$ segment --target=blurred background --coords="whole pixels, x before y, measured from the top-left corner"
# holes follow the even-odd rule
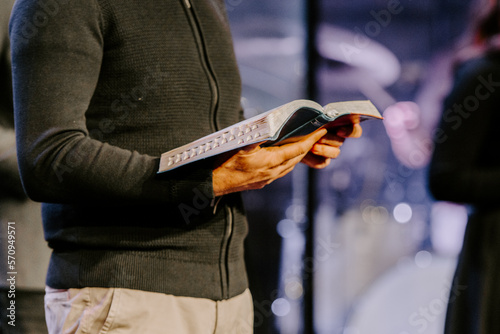
[[[391,334],[442,333],[449,291],[461,287],[453,287],[451,281],[467,217],[467,208],[433,200],[427,189],[426,170],[432,148],[431,136],[441,111],[441,102],[449,87],[450,54],[466,27],[470,0],[226,0],[238,60],[243,80],[243,102],[246,116],[250,117],[295,99],[310,98],[322,104],[343,100],[370,99],[384,115],[385,120],[364,122],[362,138],[346,140],[340,156],[327,169],[313,172],[301,165],[289,175],[262,190],[244,193],[251,227],[246,250],[251,289],[255,299],[255,333],[307,333],[352,334],[378,333]]]

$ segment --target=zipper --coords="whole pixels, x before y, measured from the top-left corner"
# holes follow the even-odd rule
[[[199,21],[190,0],[181,0],[184,5],[195,36],[196,41],[198,45],[200,54],[201,62],[207,76],[212,94],[211,117],[211,130],[214,132],[219,130],[217,123],[216,116],[219,100],[219,94],[218,87],[213,70],[210,65],[206,48],[203,38]],[[227,220],[224,233],[222,237],[219,262],[221,287],[221,296],[225,299],[229,298],[229,291],[228,287],[229,283],[229,273],[228,269],[230,240],[233,232],[233,216],[232,209],[226,205],[225,208],[227,213],[226,218]],[[218,204],[220,199],[214,205],[214,215]]]
[[[226,205],[225,207],[227,214],[227,222],[225,232],[223,237],[221,246],[220,267],[221,291],[223,298],[229,298],[229,287],[228,289],[229,281],[229,270],[228,272],[229,264],[229,242],[232,234],[233,228],[233,215],[231,207]]]
[[[190,0],[181,0],[186,8],[190,22],[193,28],[193,32],[195,36],[196,41],[199,48],[200,56],[202,65],[208,78],[209,83],[212,94],[212,103],[210,112],[211,116],[211,123],[210,123],[212,132],[220,130],[217,124],[216,115],[218,107],[219,99],[219,94],[218,87],[213,70],[210,65],[206,48],[201,29],[200,24],[195,11],[192,5]]]

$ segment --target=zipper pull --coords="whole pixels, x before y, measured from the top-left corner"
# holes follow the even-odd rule
[[[191,5],[190,0],[184,0],[185,5],[189,10],[191,7]]]
[[[211,202],[211,206],[213,207],[213,214],[215,215],[217,208],[217,207],[221,200],[223,196],[221,196],[217,198],[213,198]]]

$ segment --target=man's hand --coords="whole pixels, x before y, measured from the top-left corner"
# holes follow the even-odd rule
[[[213,188],[215,197],[234,192],[255,189],[259,189],[292,171],[297,163],[302,162],[313,168],[325,168],[340,152],[340,147],[347,137],[361,137],[362,129],[358,123],[351,126],[328,130],[322,127],[311,134],[303,137],[296,141],[279,146],[261,147],[257,144],[246,147],[238,151],[229,157],[225,156],[213,172]]]
[[[279,146],[261,147],[257,144],[246,147],[238,151],[213,170],[213,188],[215,196],[219,196],[234,192],[255,189],[259,189],[292,171],[296,164],[300,162],[319,140],[329,132],[325,129],[321,128],[295,142],[286,144]]]
[[[302,162],[310,167],[318,169],[324,168],[330,164],[331,160],[337,158],[340,153],[340,148],[347,137],[356,138],[360,137],[362,133],[362,129],[358,122],[352,126],[348,126],[332,129],[316,143],[304,158]]]

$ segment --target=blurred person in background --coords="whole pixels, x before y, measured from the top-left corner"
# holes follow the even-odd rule
[[[40,209],[40,204],[29,200],[23,190],[17,164],[13,115],[10,50],[8,36],[8,23],[11,10],[14,0],[1,0],[0,5],[0,291],[0,333],[11,334],[36,334],[47,333],[44,316],[44,309],[43,300],[45,284],[45,275],[48,264],[50,253],[43,236]],[[8,268],[8,260],[15,261],[12,268]],[[8,240],[8,232],[16,238]],[[9,254],[8,249],[9,244],[14,247]],[[15,271],[15,275],[6,274]],[[9,221],[11,229],[8,231]]]
[[[500,242],[500,208],[498,204],[500,199],[500,155],[497,150],[500,143],[497,127],[500,121],[500,1],[481,0],[476,3],[465,45],[460,45],[456,55],[453,70],[453,84],[450,92],[444,101],[442,116],[434,135],[434,149],[429,168],[429,189],[437,200],[466,204],[470,208],[470,212],[463,245],[449,298],[445,330],[445,334],[500,333]]]

